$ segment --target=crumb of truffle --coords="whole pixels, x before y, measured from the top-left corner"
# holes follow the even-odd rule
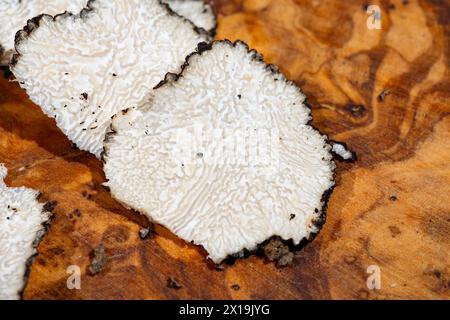
[[[294,256],[294,255],[291,251],[280,258],[277,262],[277,266],[280,267],[285,267],[289,265],[293,262]]]
[[[362,105],[357,105],[350,103],[345,108],[350,114],[356,118],[361,118],[365,116],[367,112],[366,108]]]
[[[100,273],[103,269],[106,263],[107,259],[105,254],[105,250],[103,245],[100,245],[94,249],[92,253],[92,257],[90,266],[89,267],[89,272],[93,275]]]
[[[167,286],[170,288],[175,289],[177,290],[182,288],[182,287],[175,278],[171,277],[169,277],[167,281]]]
[[[139,235],[142,240],[143,240],[147,239],[151,232],[151,229],[149,228],[141,228],[139,232]]]
[[[215,270],[220,271],[226,270],[225,269],[225,268],[224,264],[216,264],[215,266]]]
[[[391,93],[391,91],[387,89],[385,90],[383,90],[378,97],[378,99],[381,103],[382,102],[385,100],[386,96],[390,95]]]
[[[241,287],[240,286],[239,284],[235,284],[231,286],[231,290],[232,289],[235,291],[239,291]]]
[[[293,260],[294,255],[290,250],[288,246],[283,243],[280,239],[276,238],[270,241],[264,248],[264,254],[266,258],[270,261],[277,261],[277,266],[282,267],[289,265]]]
[[[53,212],[57,205],[57,201],[51,201],[47,202],[44,206],[44,211],[51,212]]]
[[[393,195],[389,197],[389,200],[394,202],[395,201],[399,200],[398,199],[395,195]]]

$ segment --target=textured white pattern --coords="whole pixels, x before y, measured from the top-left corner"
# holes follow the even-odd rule
[[[204,29],[209,32],[211,32],[215,29],[216,25],[216,20],[214,12],[212,7],[210,4],[206,4],[201,0],[163,0],[163,2],[167,3],[173,11],[185,17],[191,21],[197,26]]]
[[[0,0],[0,46],[2,46],[4,50],[4,55],[0,59],[0,63],[4,65],[8,64],[14,51],[14,40],[16,32],[23,28],[29,19],[41,14],[45,14],[54,15],[62,13],[66,11],[76,13],[80,12],[87,3],[87,0]]]
[[[113,121],[114,132],[105,141],[105,171],[112,194],[120,201],[146,215],[151,219],[167,227],[183,239],[202,245],[217,264],[229,255],[237,253],[246,248],[250,250],[276,234],[297,244],[304,238],[318,231],[314,221],[319,218],[324,205],[323,194],[333,186],[334,164],[326,138],[307,124],[310,119],[310,111],[302,104],[305,98],[298,88],[260,61],[255,52],[249,52],[244,43],[215,42],[212,50],[191,57],[183,75],[176,81],[170,81],[155,91],[152,101],[138,109],[132,109],[116,117]],[[279,149],[278,158],[268,165],[226,163],[226,161],[210,162],[208,157],[221,149],[221,142],[213,132],[220,130],[232,132],[265,129],[269,132],[277,132],[276,141]],[[181,160],[178,148],[186,144],[178,142],[179,132],[188,133],[200,126],[205,137],[214,137],[192,153],[192,158]]]
[[[11,300],[18,299],[20,293],[24,286],[26,280],[24,279],[27,260],[37,252],[34,246],[34,242],[44,230],[43,224],[48,221],[50,215],[43,212],[43,205],[36,200],[38,192],[25,188],[8,188],[3,181],[7,172],[4,166],[0,164],[0,300]]]
[[[190,22],[171,13],[156,0],[96,0],[91,3],[91,11],[82,16],[61,16],[54,20],[50,17],[44,16],[36,29],[16,46],[20,56],[16,65],[12,66],[11,70],[33,101],[40,106],[48,116],[55,118],[58,126],[80,148],[91,152],[97,156],[101,153],[105,133],[110,124],[110,118],[120,110],[139,104],[148,97],[167,71],[178,72],[186,56],[195,49],[198,43],[207,40],[208,36],[198,34]]]

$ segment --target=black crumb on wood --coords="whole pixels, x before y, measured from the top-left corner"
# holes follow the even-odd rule
[[[361,118],[365,116],[367,112],[367,111],[366,107],[362,105],[358,105],[350,103],[345,106],[345,110],[350,113],[353,117],[357,118]]]
[[[394,202],[395,201],[399,200],[398,199],[395,195],[393,195],[389,197],[389,200]]]
[[[171,277],[169,277],[167,281],[167,287],[172,289],[176,289],[177,290],[182,288],[182,287],[175,278]]]
[[[225,268],[224,264],[217,264],[214,266],[215,270],[220,271],[224,271],[225,269]]]
[[[89,267],[89,271],[91,275],[95,275],[101,272],[103,269],[105,265],[107,260],[105,252],[103,245],[100,245],[94,249],[91,254],[91,263]]]
[[[139,232],[139,235],[142,240],[143,240],[147,239],[152,232],[153,232],[152,228],[141,228]]]
[[[231,290],[232,289],[235,291],[239,291],[240,289],[240,285],[239,284],[235,284],[231,286]]]
[[[266,258],[270,261],[276,261],[278,267],[283,267],[287,266],[292,263],[294,256],[287,245],[286,245],[278,238],[273,238],[269,243],[265,245],[264,250],[264,254]]]
[[[44,206],[43,208],[45,212],[53,212],[57,205],[57,201],[48,201]]]
[[[387,89],[385,90],[384,90],[379,94],[378,99],[381,103],[382,102],[385,100],[386,96],[390,95],[391,93],[391,91]]]

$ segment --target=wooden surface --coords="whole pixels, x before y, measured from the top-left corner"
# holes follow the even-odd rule
[[[186,244],[161,227],[156,227],[156,237],[141,241],[138,232],[147,223],[145,219],[120,207],[99,184],[104,180],[101,163],[92,156],[74,149],[50,120],[28,101],[16,84],[0,79],[0,160],[11,170],[6,182],[12,186],[27,186],[43,191],[43,200],[58,201],[53,223],[39,250],[24,297],[28,299],[60,299],[136,298],[159,299],[185,298],[316,299],[344,298],[349,299],[450,298],[450,141],[449,1],[390,1],[372,1],[382,7],[382,30],[367,30],[363,1],[299,0],[215,0],[220,17],[218,38],[242,39],[265,55],[267,61],[278,64],[283,72],[302,87],[312,105],[315,125],[335,140],[345,141],[358,154],[359,160],[354,164],[338,163],[337,186],[330,200],[327,223],[315,241],[296,254],[292,267],[280,269],[258,257],[241,260],[219,272],[205,260],[205,253],[197,247]],[[100,245],[104,245],[107,262],[100,274],[89,275],[90,253]],[[66,286],[66,267],[77,264],[82,269],[81,290],[69,290]],[[381,290],[368,290],[366,268],[375,264],[381,269]],[[167,286],[168,277],[174,277],[183,288],[176,290]],[[382,102],[378,97],[387,88],[390,92]],[[236,284],[241,288],[236,291],[230,287]]]

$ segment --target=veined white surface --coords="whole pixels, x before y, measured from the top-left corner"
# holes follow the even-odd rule
[[[56,15],[66,11],[76,13],[80,12],[87,5],[87,0],[0,0],[0,45],[4,50],[4,54],[0,58],[0,64],[4,65],[8,65],[14,51],[14,41],[16,32],[22,29],[26,24],[28,20],[38,15],[43,14]]]
[[[22,33],[16,48],[20,55],[16,64],[11,67],[12,72],[33,101],[50,117],[55,118],[57,125],[79,148],[100,156],[106,131],[114,114],[123,109],[140,104],[150,96],[153,88],[157,85],[167,72],[178,72],[187,55],[195,50],[198,43],[209,40],[207,36],[196,32],[192,23],[183,18],[172,14],[157,0],[96,0],[91,3],[91,11],[83,13],[82,17],[66,15],[55,18],[44,16],[31,34]]]
[[[223,41],[214,43],[211,50],[191,56],[181,78],[169,77],[166,84],[156,90],[153,98],[143,106],[118,114],[113,121],[113,131],[105,141],[105,173],[113,196],[126,205],[146,215],[152,220],[167,227],[183,239],[204,246],[213,262],[219,263],[229,255],[237,253],[246,248],[250,250],[276,234],[286,240],[292,239],[295,244],[317,232],[325,200],[324,194],[333,186],[334,163],[325,137],[309,125],[310,111],[303,103],[305,98],[299,89],[282,75],[266,65],[254,51],[249,52],[247,46],[241,42],[234,44]],[[231,145],[232,155],[221,150]],[[251,138],[253,132],[257,132],[255,139]]]
[[[197,26],[209,32],[211,32],[215,29],[216,25],[216,18],[212,6],[202,0],[163,0],[163,2],[167,3],[173,11],[185,17],[191,21]]]

